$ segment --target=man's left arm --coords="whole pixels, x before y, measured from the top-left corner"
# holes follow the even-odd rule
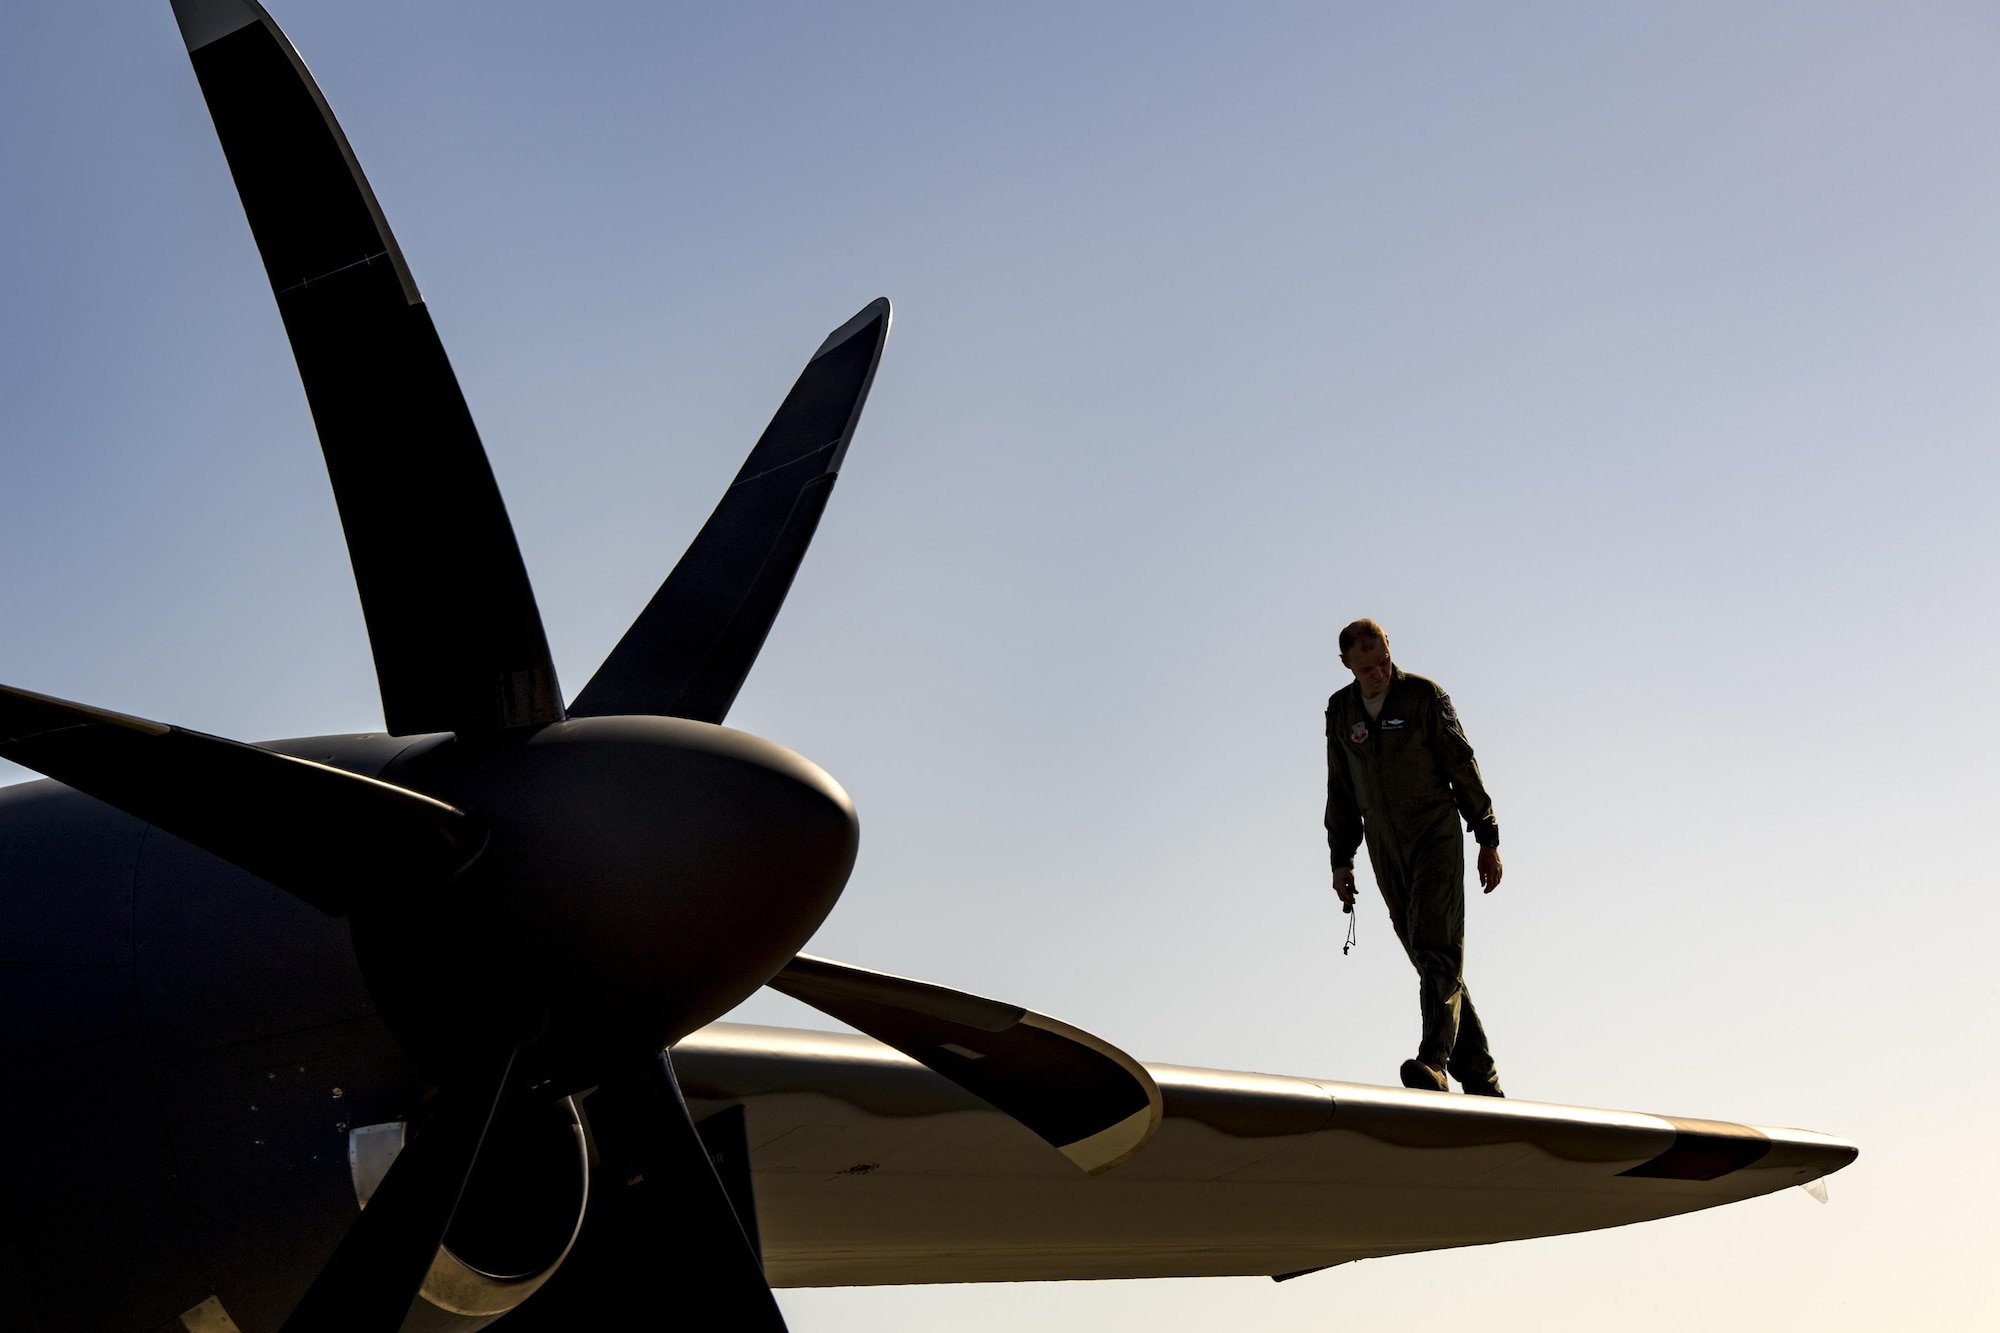
[[[1480,849],[1477,868],[1483,891],[1490,893],[1498,886],[1503,872],[1498,851],[1499,833],[1493,803],[1484,786],[1475,755],[1449,696],[1440,689],[1436,695],[1437,749],[1443,774],[1451,787],[1455,804]]]

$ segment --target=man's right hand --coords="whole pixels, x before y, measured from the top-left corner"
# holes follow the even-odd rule
[[[1352,866],[1333,869],[1333,888],[1345,907],[1351,910],[1356,900],[1356,889],[1355,874]]]

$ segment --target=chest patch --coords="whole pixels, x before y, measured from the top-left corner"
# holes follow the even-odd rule
[[[1366,743],[1369,735],[1368,725],[1362,721],[1356,721],[1349,727],[1349,740],[1356,744]]]
[[[1399,718],[1392,719],[1384,718],[1379,721],[1380,729],[1385,732],[1404,730],[1406,720]]]

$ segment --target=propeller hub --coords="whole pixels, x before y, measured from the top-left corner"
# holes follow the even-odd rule
[[[788,749],[740,731],[672,717],[598,717],[552,724],[519,738],[474,744],[448,738],[402,755],[384,777],[474,812],[491,830],[486,850],[449,885],[354,913],[356,947],[384,1016],[411,1050],[446,1061],[475,1036],[540,1032],[533,1051],[537,1079],[585,1087],[609,1062],[660,1049],[733,1008],[785,965],[821,924],[846,883],[859,841],[852,801],[830,775]]]

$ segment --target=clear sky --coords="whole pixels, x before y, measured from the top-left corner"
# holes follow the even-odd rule
[[[1345,959],[1319,825],[1334,628],[1357,614],[1383,619],[1402,663],[1452,690],[1498,803],[1507,883],[1470,909],[1469,978],[1516,1096],[1824,1129],[1863,1145],[1824,1208],[1799,1191],[1635,1230],[1359,1264],[1278,1287],[1262,1279],[786,1294],[794,1330],[1382,1328],[1411,1320],[1495,1330],[1991,1328],[2000,1317],[1993,851],[2000,626],[1994,606],[2000,296],[2000,15],[1979,4],[708,5],[276,0],[364,161],[441,328],[509,501],[567,688],[578,689],[677,557],[821,336],[878,294],[898,307],[885,365],[819,539],[731,720],[807,753],[847,784],[864,816],[860,867],[814,950],[1003,997],[1087,1026],[1143,1058],[1389,1083],[1416,1040],[1415,981],[1371,892]],[[0,681],[248,739],[380,727],[380,711],[344,549],[289,350],[165,0],[0,6]],[[828,1025],[771,996],[741,1017]]]

